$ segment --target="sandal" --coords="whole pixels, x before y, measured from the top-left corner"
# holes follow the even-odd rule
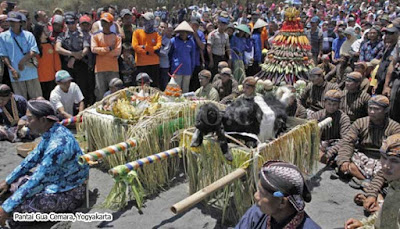
[[[360,193],[356,194],[354,198],[354,203],[355,201],[356,205],[361,206],[363,206],[363,203],[366,198],[366,197],[363,193]]]

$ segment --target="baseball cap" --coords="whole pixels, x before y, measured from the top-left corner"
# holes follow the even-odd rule
[[[69,12],[65,14],[65,21],[68,25],[68,23],[73,23],[75,22],[77,18],[75,13]]]
[[[128,9],[122,9],[120,13],[120,17],[125,17],[123,16],[128,15],[132,16],[132,14],[130,10]]]
[[[146,13],[141,15],[141,17],[142,17],[146,20],[154,20],[155,18],[154,14],[150,12],[148,12]]]
[[[7,16],[7,21],[18,22],[22,21],[22,13],[11,11],[13,12],[9,12]]]
[[[91,23],[91,20],[89,16],[85,15],[84,15],[80,17],[79,22],[80,23]]]
[[[110,23],[114,21],[114,16],[112,14],[105,12],[107,13],[103,13],[101,16],[101,19],[99,20],[103,20]]]
[[[141,81],[143,79],[144,82],[153,82],[148,74],[144,72],[140,73],[139,73],[136,78],[136,81]]]
[[[68,71],[64,70],[61,70],[56,72],[55,79],[57,83],[61,82],[62,83],[69,81],[71,81],[73,79],[70,75]]]
[[[219,17],[219,22],[223,23],[224,24],[229,24],[229,18],[225,17]]]

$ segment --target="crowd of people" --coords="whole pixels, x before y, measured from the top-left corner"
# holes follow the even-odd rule
[[[61,135],[64,130],[54,121],[72,117],[87,107],[106,96],[125,87],[149,85],[164,91],[172,75],[184,93],[192,92],[196,97],[228,104],[237,98],[252,99],[256,95],[273,91],[272,82],[261,84],[264,88],[257,87],[259,81],[264,81],[254,76],[261,71],[266,51],[274,47],[274,40],[285,20],[285,8],[295,6],[300,12],[300,19],[311,46],[309,58],[316,65],[308,74],[304,90],[289,100],[286,109],[288,116],[320,120],[332,117],[332,125],[321,132],[320,161],[336,168],[331,177],[347,179],[350,186],[365,191],[354,198],[355,202],[374,214],[371,218],[379,228],[394,228],[400,201],[395,201],[400,192],[398,185],[400,181],[400,75],[400,2],[392,1],[330,0],[301,2],[296,0],[276,3],[255,2],[212,5],[164,7],[153,9],[131,7],[122,9],[112,6],[105,6],[93,12],[72,12],[57,8],[50,13],[43,10],[36,11],[32,20],[28,11],[1,3],[0,28],[0,72],[2,83],[0,87],[0,139],[13,142],[19,139],[34,138],[36,134],[55,132]],[[239,223],[238,228],[279,228],[289,224],[291,228],[319,228],[304,212],[304,201],[311,201],[311,196],[298,169],[282,162],[266,163],[261,171],[256,198],[258,207],[252,208]],[[0,219],[17,208],[27,196],[31,197],[42,190],[32,193],[27,192],[27,187],[22,186],[16,197],[5,202],[0,210]],[[41,160],[53,160],[58,149],[52,149],[48,159],[42,157],[48,146],[44,142],[23,166],[27,168]],[[79,192],[86,174],[76,172],[77,179],[53,191],[57,193]],[[0,186],[4,190],[29,170],[19,166]],[[48,185],[45,174],[52,171],[44,167],[31,177],[40,177],[42,184]],[[356,228],[371,222],[350,219],[346,224],[346,228]],[[281,166],[290,170],[292,178],[279,173]],[[36,132],[27,133],[25,126],[40,129]],[[38,120],[46,124],[46,129],[34,125]],[[30,187],[38,182],[36,178],[28,181]],[[277,85],[295,91],[292,85]],[[74,154],[82,153],[75,149]],[[273,180],[268,176],[277,176]],[[389,202],[382,202],[387,197]]]

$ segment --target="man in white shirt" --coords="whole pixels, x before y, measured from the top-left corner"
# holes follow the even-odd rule
[[[57,85],[53,90],[50,95],[50,101],[54,108],[57,112],[59,117],[63,119],[74,117],[74,113],[78,113],[84,110],[84,97],[79,87],[76,83],[72,82],[72,78],[68,72],[64,70],[61,70],[57,72],[55,77]],[[77,112],[74,112],[74,106],[78,104],[78,108]]]

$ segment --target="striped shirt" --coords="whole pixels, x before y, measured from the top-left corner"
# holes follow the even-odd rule
[[[325,94],[328,90],[334,89],[339,90],[338,86],[336,84],[328,82],[324,82],[322,86],[317,86],[312,83],[308,84],[304,91],[300,97],[301,104],[306,108],[308,108],[314,111],[322,110],[323,108],[323,98]]]
[[[357,119],[368,116],[368,101],[370,100],[371,96],[365,92],[361,90],[354,92],[356,93],[351,93],[346,90],[344,90],[344,97],[343,97],[339,108],[349,116],[351,122],[353,122]]]
[[[344,138],[351,124],[350,125],[350,120],[349,118],[343,111],[339,110],[335,112],[332,114],[327,114],[325,109],[319,111],[312,114],[310,118],[313,119],[317,120],[319,122],[329,117],[330,117],[334,120],[332,120],[332,125],[329,127],[323,129],[321,135],[321,141],[340,139]]]
[[[383,176],[383,171],[381,170],[379,170],[375,176],[373,178],[370,184],[370,185],[367,186],[365,190],[367,198],[369,196],[377,197],[380,192],[384,186],[384,185],[386,181],[384,177]]]
[[[389,118],[387,120],[385,125],[383,126],[374,125],[370,120],[369,116],[363,118],[357,119],[350,127],[348,132],[339,146],[339,150],[338,154],[337,161],[338,166],[345,162],[350,162],[350,160],[353,155],[355,149],[357,149],[365,154],[370,157],[378,159],[380,156],[379,150],[381,146],[383,140],[392,135],[400,132],[400,124]]]

